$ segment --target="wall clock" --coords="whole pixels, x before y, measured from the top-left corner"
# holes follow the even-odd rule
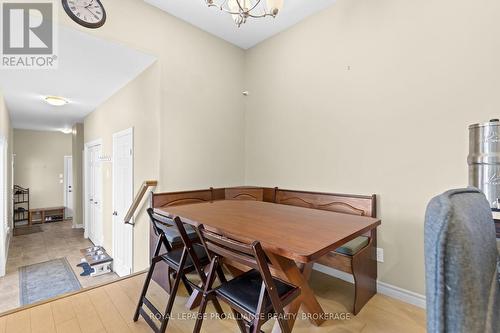
[[[104,8],[100,1],[101,0],[62,0],[62,4],[64,9],[69,17],[77,23],[85,27],[94,29],[103,26],[106,20],[106,13]]]

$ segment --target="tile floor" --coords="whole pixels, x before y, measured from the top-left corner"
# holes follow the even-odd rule
[[[81,258],[80,249],[92,246],[92,244],[89,240],[84,238],[83,229],[73,229],[70,220],[61,222],[49,223],[42,225],[43,232],[26,235],[12,237],[9,248],[8,258],[6,270],[6,276],[0,278],[0,313],[20,306],[19,297],[19,279],[18,268],[24,266],[42,262],[57,258],[66,257],[73,269],[83,288],[105,282],[111,281],[119,277],[115,274],[111,273],[97,277],[80,277],[81,268],[76,267]]]

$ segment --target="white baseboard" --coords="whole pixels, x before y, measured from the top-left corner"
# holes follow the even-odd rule
[[[72,225],[72,228],[75,229],[83,229],[84,227],[84,225],[83,224],[80,224],[76,225]]]
[[[425,309],[426,307],[426,297],[423,295],[380,281],[377,281],[377,292],[379,293],[396,299],[416,306]],[[314,264],[314,270],[318,271],[331,276],[353,284],[354,283],[354,279],[352,275],[329,267],[319,264]]]

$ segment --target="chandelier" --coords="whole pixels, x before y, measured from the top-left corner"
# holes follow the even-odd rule
[[[209,7],[216,7],[225,12],[230,14],[238,27],[245,23],[249,17],[256,18],[260,18],[268,16],[275,17],[282,8],[284,0],[213,0],[205,0]]]

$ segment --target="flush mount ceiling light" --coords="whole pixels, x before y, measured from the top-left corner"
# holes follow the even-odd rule
[[[249,17],[256,18],[260,18],[268,16],[275,17],[283,7],[283,0],[211,0],[205,0],[209,7],[216,7],[223,11],[232,15],[233,19],[238,27],[245,23]]]
[[[48,104],[55,106],[61,106],[65,105],[69,103],[65,98],[57,96],[45,96],[44,99]]]

